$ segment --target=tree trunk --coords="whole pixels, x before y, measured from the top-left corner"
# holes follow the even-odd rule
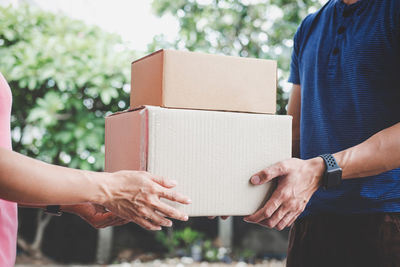
[[[37,259],[43,258],[43,253],[42,255],[41,247],[45,230],[50,221],[52,217],[51,215],[47,214],[45,214],[43,210],[39,210],[37,216],[37,223],[34,241],[30,244],[23,239],[19,234],[17,241],[17,242],[21,249],[22,249],[26,252],[31,256]]]
[[[98,237],[97,248],[96,259],[97,263],[102,264],[106,264],[110,260],[112,248],[113,236],[113,227],[106,227],[108,228],[99,229],[98,232]]]
[[[222,246],[228,249],[228,250],[232,249],[233,243],[233,217],[229,217],[225,220],[220,219],[222,218],[218,218],[218,236],[221,242]]]

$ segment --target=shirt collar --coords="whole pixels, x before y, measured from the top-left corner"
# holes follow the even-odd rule
[[[368,0],[358,0],[358,1],[354,3],[349,5],[343,2],[343,0],[335,0],[336,7],[337,6],[341,11],[346,10],[350,11],[350,10],[354,12],[358,15],[359,15],[365,10],[366,4],[370,1]]]

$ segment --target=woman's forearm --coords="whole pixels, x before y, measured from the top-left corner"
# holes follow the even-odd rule
[[[400,167],[400,123],[398,123],[393,126],[385,129],[377,133],[362,143],[350,148],[334,154],[335,157],[339,165],[343,171],[342,175],[343,179],[365,177],[374,175]]]
[[[70,204],[90,202],[101,203],[104,193],[101,187],[103,175],[100,173],[78,170],[52,165],[36,160],[30,158],[17,153],[0,148],[0,198],[16,202],[42,205],[59,204]]]

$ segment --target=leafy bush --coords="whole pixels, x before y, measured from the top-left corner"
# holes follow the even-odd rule
[[[130,62],[135,56],[126,46],[117,35],[104,32],[100,28],[86,25],[82,22],[67,17],[46,12],[27,6],[21,6],[17,9],[10,7],[0,7],[0,70],[11,85],[13,96],[12,126],[14,150],[51,163],[82,169],[99,170],[103,169],[104,155],[104,117],[107,113],[127,108],[129,104],[129,85]]]
[[[205,234],[188,227],[181,230],[167,230],[166,232],[162,231],[156,233],[156,240],[160,242],[163,247],[168,251],[168,256],[172,257],[181,256],[189,256],[196,260],[206,260],[211,262],[220,261],[231,258],[227,255],[229,251],[225,248],[215,245],[213,241],[207,238]]]
[[[191,50],[238,56],[272,59],[278,60],[278,72],[279,82],[277,100],[277,113],[282,114],[286,113],[286,107],[289,94],[286,82],[289,74],[289,68],[294,34],[302,19],[309,13],[321,6],[319,0],[301,0],[297,1],[289,0],[196,0],[189,1],[184,0],[153,0],[153,8],[158,16],[171,15],[178,19],[180,26],[179,35],[176,41],[168,44],[164,35],[156,36],[153,43],[149,45],[149,50],[170,46],[180,49],[184,48]]]
[[[191,227],[187,227],[181,230],[164,232],[164,231],[157,232],[156,236],[156,240],[162,244],[164,248],[168,250],[168,254],[171,256],[175,256],[179,250],[185,251],[185,254],[188,255],[190,254],[190,250],[192,245],[203,240],[204,234],[190,228]]]

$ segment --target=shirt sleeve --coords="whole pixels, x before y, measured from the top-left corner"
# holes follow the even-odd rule
[[[299,46],[298,41],[299,29],[298,29],[294,36],[294,42],[292,56],[291,56],[290,75],[288,80],[290,83],[297,84],[301,84],[300,80],[299,65],[299,59],[298,61],[299,55]]]

